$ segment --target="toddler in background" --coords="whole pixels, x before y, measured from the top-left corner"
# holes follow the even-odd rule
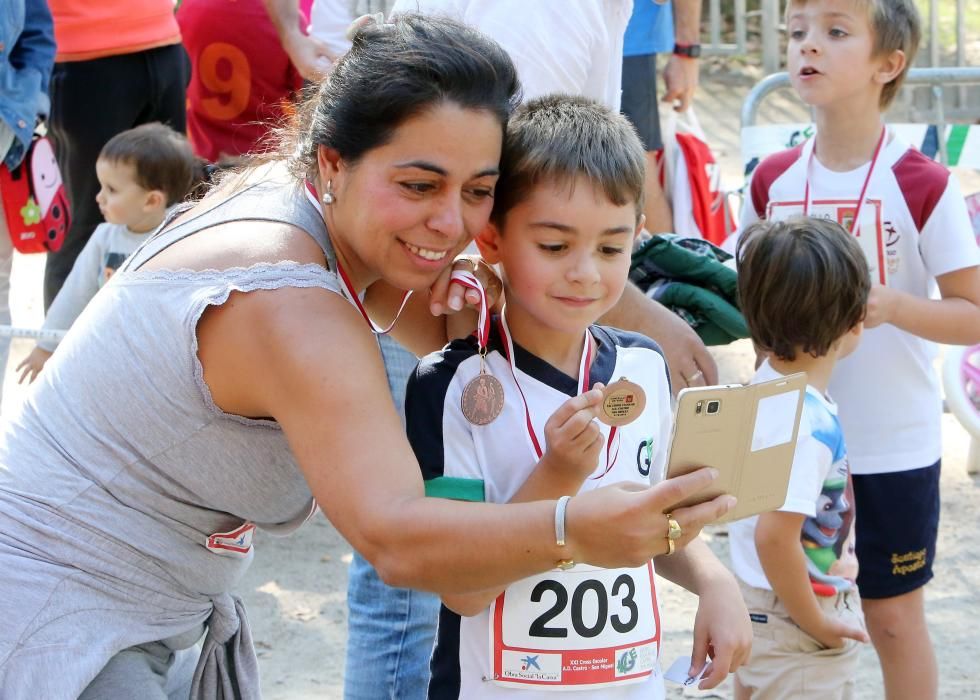
[[[170,207],[180,202],[190,190],[198,165],[186,139],[169,127],[159,123],[150,123],[119,133],[105,144],[96,163],[96,175],[101,187],[95,199],[106,222],[98,226],[75,262],[67,279],[48,310],[42,330],[68,330],[92,298],[124,260],[164,221]],[[22,384],[25,379],[32,383],[58,345],[57,341],[40,340],[29,355],[17,366]]]

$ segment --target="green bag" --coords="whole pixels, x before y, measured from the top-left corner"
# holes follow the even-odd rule
[[[645,241],[632,255],[630,279],[649,296],[678,314],[695,330],[706,345],[722,345],[750,335],[738,307],[737,292],[737,272],[725,262],[733,260],[731,255],[707,241],[699,238],[683,238],[673,234],[662,234]]]

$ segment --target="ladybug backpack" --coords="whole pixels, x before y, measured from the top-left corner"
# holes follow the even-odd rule
[[[0,193],[10,237],[14,248],[21,253],[40,253],[60,250],[70,224],[70,213],[65,188],[50,139],[36,134],[21,164],[12,170],[0,164]]]

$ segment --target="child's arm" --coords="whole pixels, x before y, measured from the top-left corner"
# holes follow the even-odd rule
[[[99,288],[99,278],[106,247],[102,228],[98,227],[74,263],[69,275],[47,311],[42,328],[46,330],[68,330],[97,292]],[[58,345],[57,341],[39,341],[33,350],[16,368],[20,375],[17,383],[23,383],[27,379],[29,383],[34,381]]]
[[[297,71],[306,79],[312,81],[319,81],[329,73],[333,62],[337,58],[326,44],[314,37],[304,34],[300,27],[300,18],[297,3],[290,0],[263,0],[270,19],[278,34],[283,47]]]
[[[866,643],[869,637],[864,629],[851,627],[824,615],[817,601],[810,583],[806,562],[800,539],[805,516],[800,513],[777,511],[760,514],[755,535],[755,543],[764,572],[775,593],[783,603],[793,621],[819,642],[829,648],[841,648],[848,637]]]
[[[605,441],[595,419],[602,400],[602,384],[597,383],[591,390],[564,402],[547,421],[545,428],[546,451],[532,473],[509,502],[513,503],[553,499],[578,493],[585,479],[596,469]]]
[[[595,470],[604,442],[601,432],[594,422],[596,411],[602,400],[601,383],[594,388],[564,402],[547,421],[545,428],[547,450],[528,478],[510,501],[511,503],[553,499],[577,493],[585,479]],[[463,616],[477,615],[501,594],[502,589],[489,589],[472,593],[445,595],[441,598],[446,607]]]
[[[731,673],[747,661],[751,653],[752,631],[749,615],[734,577],[721,563],[702,540],[696,539],[672,555],[657,557],[655,561],[658,574],[697,595],[699,602],[694,628],[694,642],[688,675],[693,676],[700,672],[711,656],[711,672],[700,681],[699,688],[706,689],[716,687]]]
[[[17,366],[15,371],[20,372],[18,380],[18,384],[24,383],[25,379],[30,383],[33,383],[47,361],[53,353],[39,346],[35,346],[31,353],[23,360]]]
[[[871,328],[885,323],[889,323],[916,336],[939,343],[966,345],[980,343],[980,267],[974,266],[943,274],[936,278],[942,299],[936,300],[924,298],[891,288],[878,285],[872,287],[868,302],[865,326]]]
[[[99,290],[99,280],[107,247],[105,229],[100,226],[93,234],[80,253],[63,285],[47,310],[42,328],[46,330],[68,330]],[[40,341],[37,346],[52,353],[57,346],[56,342]]]

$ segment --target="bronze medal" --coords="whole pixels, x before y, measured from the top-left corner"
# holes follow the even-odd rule
[[[496,419],[501,412],[504,404],[504,390],[500,382],[491,374],[481,371],[478,375],[467,383],[461,395],[461,410],[467,421],[475,425],[487,425]]]
[[[605,388],[601,410],[598,416],[599,420],[607,425],[619,427],[629,424],[637,418],[645,408],[646,400],[644,391],[639,385],[630,381],[623,377],[609,385]]]

